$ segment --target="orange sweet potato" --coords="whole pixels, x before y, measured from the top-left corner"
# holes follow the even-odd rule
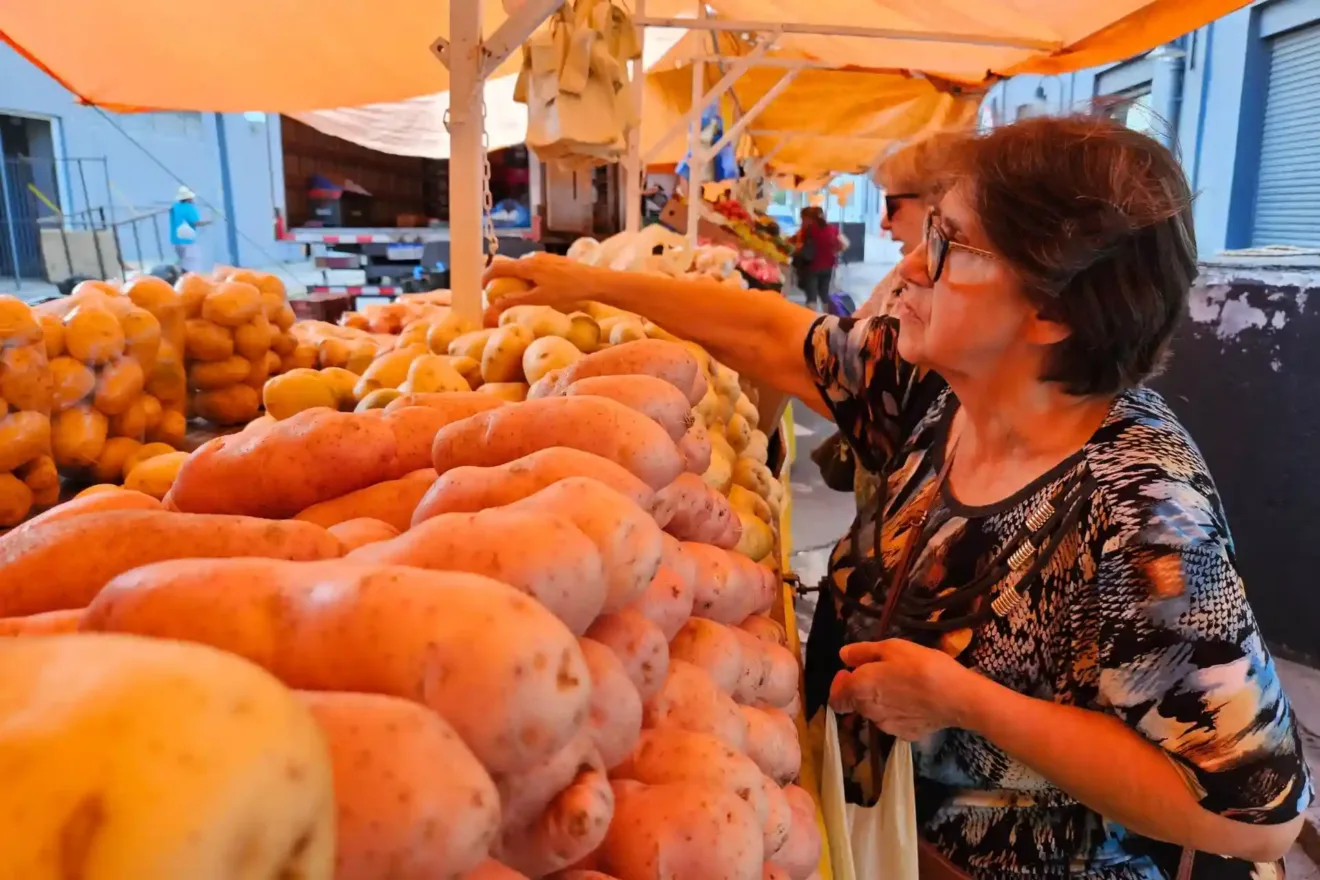
[[[430,518],[394,539],[366,546],[349,554],[349,561],[412,566],[425,569],[470,572],[497,579],[535,598],[576,634],[583,633],[600,614],[607,593],[600,555],[592,541],[567,519],[542,512],[498,508],[474,513],[456,513]]]
[[[55,635],[77,632],[83,613],[82,608],[41,613],[23,617],[0,618],[0,636],[16,636]]]
[[[747,725],[747,754],[761,769],[766,775],[780,784],[786,784],[797,778],[801,768],[801,749],[796,726],[792,719],[782,710],[766,704],[754,706],[739,706]]]
[[[500,847],[500,859],[534,877],[542,877],[559,869],[577,863],[597,849],[605,838],[614,814],[614,794],[608,778],[597,758],[594,762],[582,766],[572,783],[552,800],[542,815],[526,828],[506,833]]]
[[[644,700],[653,695],[663,686],[669,663],[668,647],[660,629],[635,609],[627,608],[620,612],[601,615],[587,631],[587,636],[609,648],[620,661],[629,679]]]
[[[83,630],[114,631],[199,642],[241,655],[265,667],[292,688],[384,694],[412,699],[440,712],[489,771],[499,773],[531,768],[553,755],[573,737],[588,713],[590,676],[575,637],[541,605],[507,585],[478,575],[336,561],[304,564],[248,559],[201,561],[193,559],[141,567],[111,581],[90,606],[83,620]]]
[[[667,641],[671,641],[691,616],[693,601],[693,592],[690,585],[686,582],[671,568],[662,564],[644,593],[629,606],[637,610],[660,629]]]
[[[472,871],[463,876],[460,880],[529,880],[525,875],[489,858]]]
[[[816,817],[816,805],[810,794],[804,789],[796,785],[788,785],[783,790],[791,808],[792,818],[786,843],[770,860],[779,867],[793,880],[806,880],[816,871],[822,852],[822,840]]]
[[[568,519],[594,542],[600,554],[607,590],[604,611],[615,612],[627,607],[644,592],[658,570],[664,549],[663,534],[651,517],[628,499],[603,484],[591,479],[576,477],[560,481],[502,509],[541,512]]]
[[[403,880],[461,876],[484,861],[499,832],[500,800],[492,779],[446,721],[427,708],[402,699],[371,694],[299,692],[299,696],[318,722],[329,746],[337,805],[335,877],[339,880],[375,880],[387,876]]]
[[[369,518],[356,518],[331,526],[328,530],[341,544],[346,553],[368,545],[389,540],[399,536],[399,530],[390,524],[380,520]]]
[[[641,734],[642,706],[640,695],[630,679],[622,663],[607,646],[588,638],[580,638],[579,645],[591,674],[592,688],[590,711],[587,722],[588,730],[606,769],[612,769],[629,755]]]
[[[656,490],[671,483],[685,467],[677,448],[664,429],[644,415],[614,401],[595,397],[556,397],[528,401],[507,407],[483,412],[440,429],[433,447],[434,466],[439,474],[461,466],[498,466],[552,446],[570,447],[604,457],[624,467]]]
[[[0,616],[20,616],[87,606],[105,584],[121,573],[157,561],[185,558],[262,557],[289,560],[318,560],[338,557],[343,551],[339,541],[318,525],[299,522],[273,522],[252,517],[171,513],[167,511],[131,510],[100,512],[54,522],[27,531],[0,545]]]
[[[615,462],[581,450],[563,447],[550,447],[496,467],[458,467],[447,472],[436,480],[414,512],[414,523],[443,513],[476,511],[509,504],[531,495],[561,480],[573,477],[585,477],[603,483],[628,498],[643,510],[651,510],[655,491]]]
[[[664,380],[685,394],[690,404],[695,405],[705,395],[707,384],[697,359],[681,344],[661,340],[645,339],[610,347],[586,356],[565,368],[555,376],[551,393],[561,393],[576,381],[597,376],[646,375]]]
[[[699,475],[705,474],[711,466],[712,446],[706,427],[701,419],[697,419],[692,426],[677,443],[684,461],[685,471]]]
[[[386,420],[315,407],[263,428],[213,439],[199,448],[181,468],[166,499],[166,506],[183,512],[239,514],[279,519],[290,517],[307,508],[396,476],[397,446],[393,430]]]
[[[598,376],[580,379],[567,386],[563,392],[564,396],[591,396],[608,398],[646,415],[664,428],[674,442],[679,441],[696,421],[691,404],[684,393],[666,381],[647,375],[630,375]]]
[[[645,729],[678,729],[711,734],[738,751],[745,751],[747,733],[745,721],[738,707],[730,697],[719,689],[704,670],[680,660],[671,660],[664,684],[659,692],[644,702],[643,725]]]
[[[675,783],[653,786],[619,781],[615,783],[615,818],[598,855],[601,868],[621,880],[652,880],[656,878],[721,878],[725,880],[758,880],[762,875],[764,856],[762,824],[743,800],[720,787],[690,783]]]
[[[729,550],[736,547],[741,537],[741,521],[727,498],[714,490],[696,473],[684,473],[668,486],[657,492],[656,510],[664,509],[669,515],[667,521],[657,521],[660,526],[680,540],[708,544]]]
[[[434,470],[428,467],[413,472],[397,480],[387,480],[327,501],[316,504],[298,513],[296,519],[312,522],[327,528],[352,519],[369,518],[388,523],[401,532],[409,529],[416,506],[437,478]]]
[[[159,500],[142,492],[123,489],[111,489],[77,497],[53,507],[15,527],[0,537],[0,546],[16,540],[20,535],[47,524],[86,514],[114,510],[161,510],[162,506]]]
[[[774,602],[777,579],[771,570],[735,553],[710,545],[693,542],[684,542],[684,549],[696,564],[696,577],[694,583],[694,615],[734,626],[750,615],[768,610]]]

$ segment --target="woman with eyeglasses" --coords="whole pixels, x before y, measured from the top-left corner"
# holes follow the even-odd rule
[[[905,285],[891,316],[860,320],[822,317],[771,294],[587,268],[550,256],[497,264],[490,275],[522,277],[536,287],[510,301],[562,306],[588,299],[639,312],[760,382],[795,395],[835,420],[866,467],[884,475],[883,492],[837,545],[807,646],[807,712],[831,705],[839,715],[846,790],[853,804],[873,804],[892,736],[913,743],[923,876],[1132,878],[1269,877],[1298,834],[1312,791],[1294,716],[1248,604],[1220,499],[1197,447],[1160,395],[1142,384],[1160,368],[1197,270],[1188,185],[1174,156],[1156,141],[1103,118],[1031,119],[958,142],[945,157],[951,185],[927,219],[925,239],[900,264]],[[930,402],[911,393],[922,368],[940,375],[948,386]]]

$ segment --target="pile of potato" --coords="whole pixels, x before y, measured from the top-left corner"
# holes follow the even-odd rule
[[[276,276],[244,270],[222,269],[210,278],[186,274],[177,284],[185,308],[185,357],[192,414],[218,426],[246,424],[258,416],[261,409],[261,391],[268,377],[315,362],[290,332],[296,320],[282,283]]]
[[[26,518],[31,510],[54,505],[59,499],[59,480],[52,454],[51,437],[52,382],[41,319],[23,302],[14,297],[0,295],[0,460],[0,526],[12,526]]]
[[[647,338],[601,348],[539,377],[542,392],[523,402],[470,390],[405,391],[383,407],[347,412],[328,405],[256,421],[237,434],[211,440],[184,461],[163,501],[129,489],[108,488],[59,506],[0,538],[0,634],[34,642],[61,632],[108,633],[49,639],[53,661],[83,640],[125,639],[123,653],[152,637],[197,643],[243,658],[281,681],[319,728],[328,763],[319,763],[301,720],[277,731],[270,718],[305,716],[268,695],[251,714],[253,733],[233,736],[290,758],[281,816],[262,794],[223,809],[219,780],[191,775],[179,799],[197,799],[212,832],[201,839],[170,827],[157,836],[169,862],[147,847],[115,847],[117,877],[228,877],[213,859],[240,829],[253,829],[313,880],[331,876],[321,849],[323,765],[331,771],[337,830],[333,875],[340,880],[452,877],[650,880],[657,876],[809,880],[822,851],[813,798],[794,783],[803,760],[797,732],[799,662],[771,613],[781,597],[774,556],[747,542],[783,497],[750,438],[734,453],[727,488],[709,474],[718,452],[699,442],[709,423],[726,439],[740,403],[722,369],[685,344]],[[42,808],[0,830],[0,869],[53,833]],[[88,713],[61,719],[70,744],[106,735]],[[150,785],[170,789],[169,773],[192,774],[191,765],[161,762]],[[398,364],[365,371],[355,384],[398,379]],[[240,768],[256,794],[272,783],[261,768]],[[221,767],[247,754],[220,739]],[[418,381],[417,355],[397,383]],[[292,828],[301,830],[300,846],[286,847]],[[31,795],[37,775],[13,796]],[[135,758],[101,757],[122,768]]]

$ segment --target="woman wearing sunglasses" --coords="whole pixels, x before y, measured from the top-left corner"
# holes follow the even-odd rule
[[[951,186],[927,220],[925,241],[900,264],[905,285],[891,316],[860,321],[819,316],[771,294],[604,271],[549,257],[497,264],[490,275],[526,278],[536,289],[507,301],[567,305],[589,298],[643,314],[756,380],[797,396],[835,420],[865,466],[884,476],[882,491],[837,546],[807,647],[807,711],[830,704],[839,714],[845,781],[850,801],[870,805],[892,736],[912,741],[924,876],[1137,878],[1268,877],[1297,835],[1312,791],[1293,714],[1247,602],[1219,497],[1198,450],[1161,397],[1141,384],[1159,369],[1197,270],[1189,188],[1174,156],[1158,142],[1103,118],[1032,119],[960,141],[946,156]],[[948,382],[932,402],[912,392],[923,368]]]

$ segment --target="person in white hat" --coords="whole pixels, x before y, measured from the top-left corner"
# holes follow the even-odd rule
[[[188,186],[180,186],[176,198],[169,211],[170,239],[175,249],[180,269],[186,272],[201,272],[200,250],[197,240],[199,228],[208,222],[201,219],[200,212],[195,203],[196,195]]]

